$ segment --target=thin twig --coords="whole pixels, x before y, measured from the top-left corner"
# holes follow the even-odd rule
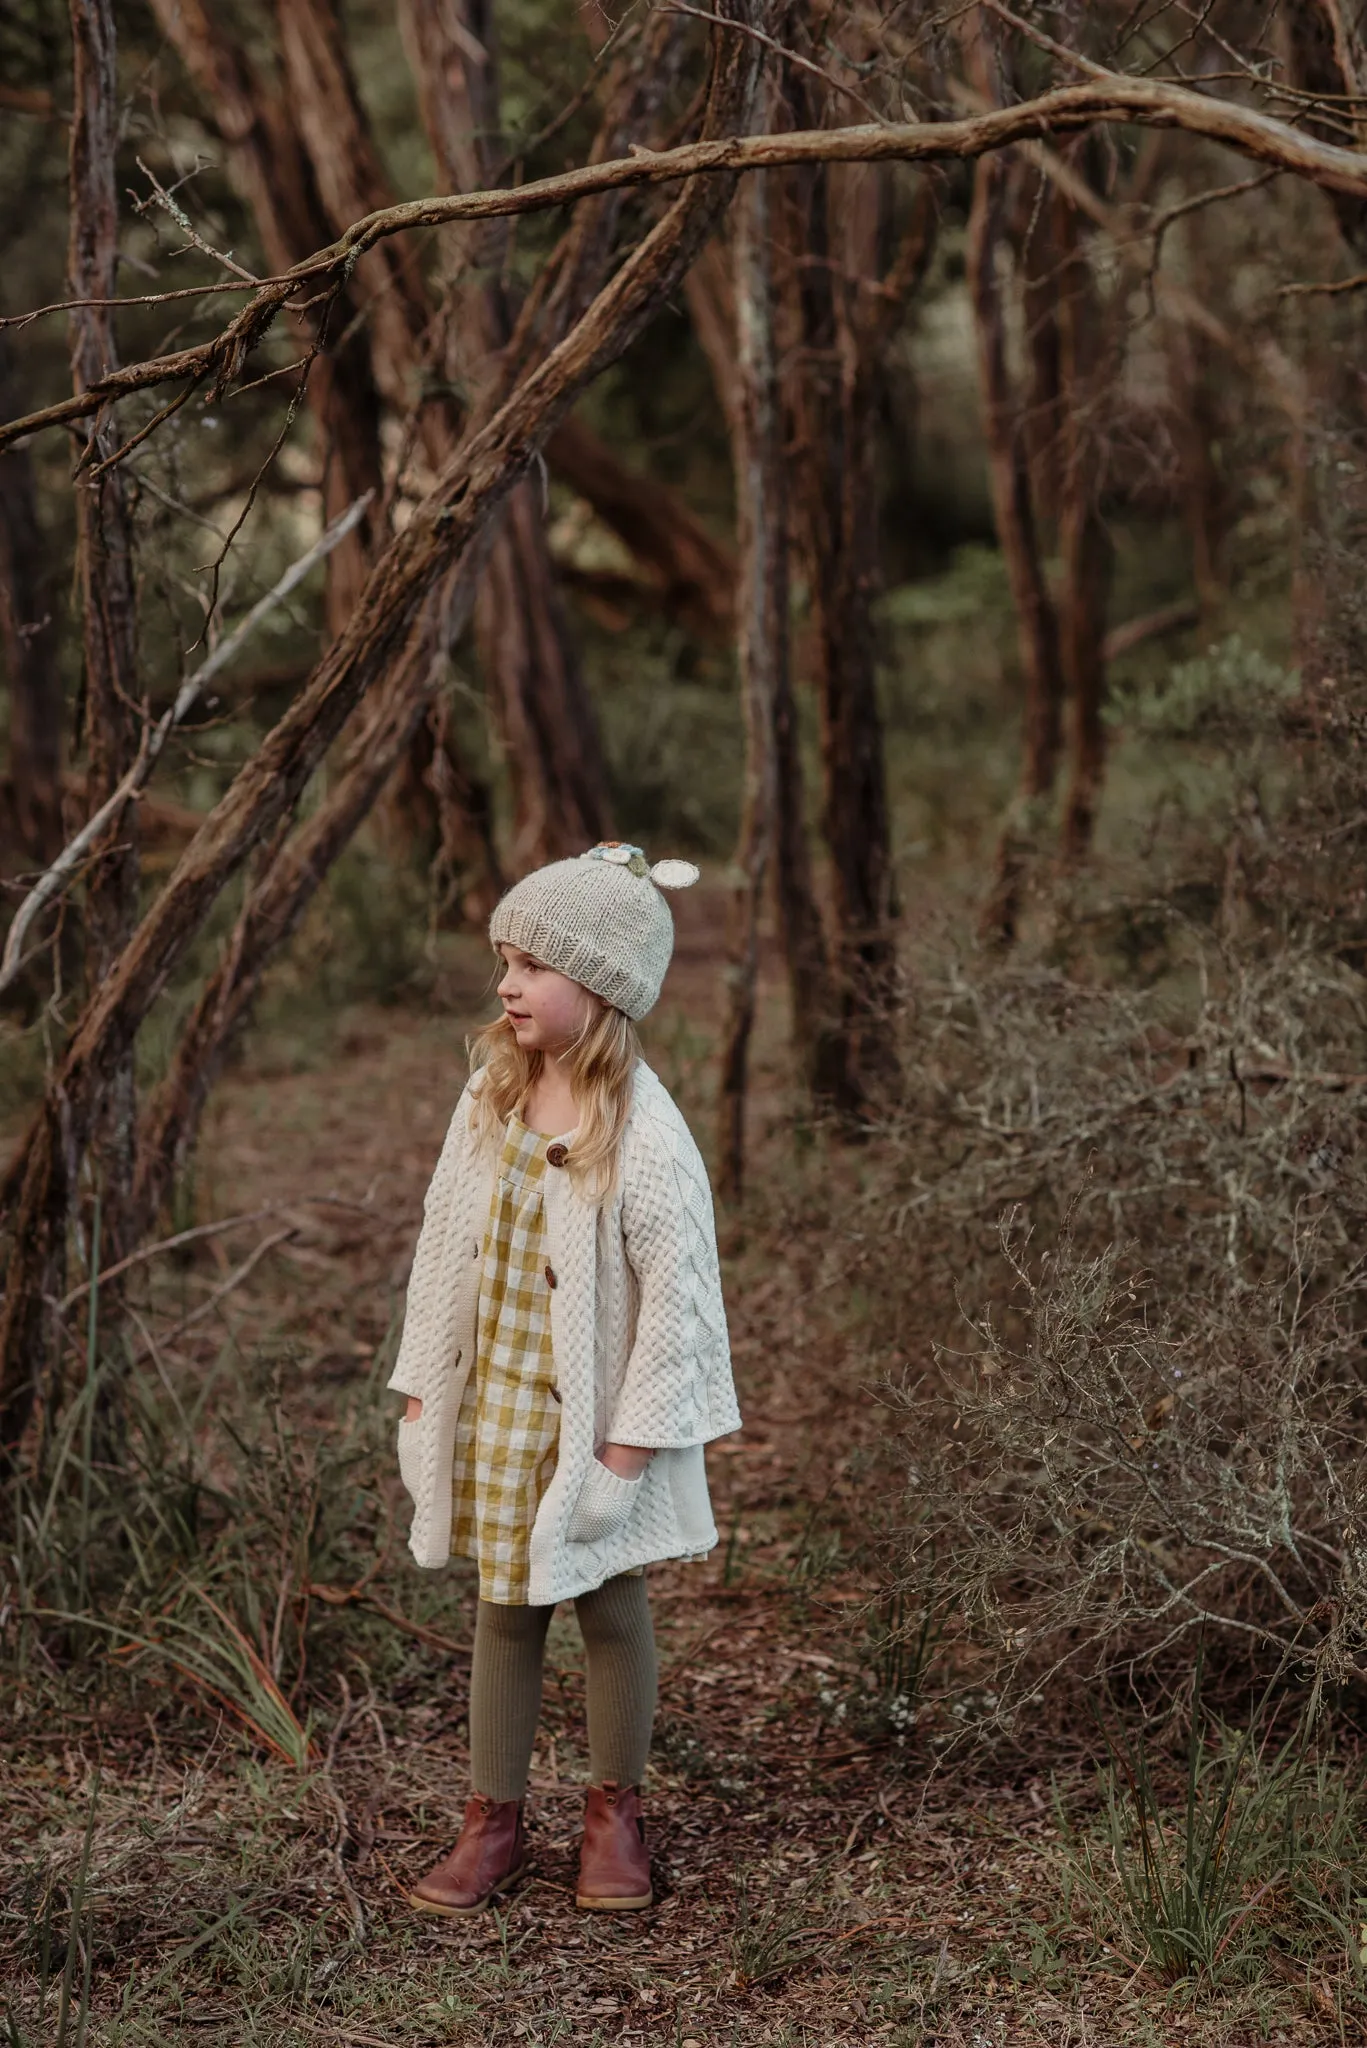
[[[207,683],[227,664],[258,625],[359,522],[374,494],[368,492],[329,526],[314,546],[295,562],[181,686],[174,701],[157,725],[146,734],[133,764],[110,797],[101,805],[24,897],[12,921],[0,961],[0,993],[13,984],[26,963],[21,951],[26,933],[43,908],[69,885],[89,851],[145,786],[169,736],[193,708]]]
[[[253,1250],[213,1291],[205,1301],[162,1334],[162,1342],[170,1342],[207,1316],[224,1298],[244,1281],[268,1252],[298,1235],[298,1226],[291,1226],[266,1237]]]
[[[979,0],[982,7],[1025,36],[1039,47],[1089,77],[1098,79],[1113,76],[1103,67],[1050,36],[1014,12],[999,0]]]
[[[278,1212],[280,1205],[270,1204],[251,1212],[186,1229],[170,1237],[139,1249],[104,1271],[99,1278],[102,1286],[137,1265],[162,1254],[265,1218]],[[90,1291],[91,1281],[85,1281],[72,1290],[59,1304],[60,1313],[65,1314]]]
[[[686,4],[681,0],[671,0],[658,11],[700,19],[714,28],[726,28],[745,35],[781,57],[784,61],[813,75],[831,90],[841,94],[858,106],[879,126],[888,126],[887,119],[855,90],[826,72],[816,63],[784,45],[760,29],[742,21],[724,19],[711,12]]]
[[[199,386],[201,379],[192,377],[183,389],[161,408],[138,430],[116,450],[88,469],[90,479],[93,483],[109,470],[117,466],[187,403]],[[86,466],[98,445],[96,434],[91,434],[86,450],[77,466],[77,475]]]
[[[352,1203],[333,1196],[302,1196],[290,1204],[271,1203],[252,1211],[192,1227],[133,1252],[116,1264],[102,1271],[100,1281],[101,1287],[128,1270],[157,1256],[275,1215],[287,1214],[290,1207],[312,1204],[343,1206],[361,1213],[373,1213],[365,1203]],[[64,1314],[88,1293],[91,1282],[85,1281],[72,1290],[59,1304],[59,1312]]]
[[[49,315],[84,309],[120,309],[129,307],[164,304],[179,300],[257,289],[290,281],[284,274],[252,280],[245,272],[242,281],[225,281],[146,294],[103,298],[84,297],[49,303],[21,314],[0,317],[0,330],[24,328]]]
[[[1367,286],[1367,272],[1361,272],[1343,280],[1328,282],[1302,282],[1279,286],[1278,297],[1301,297],[1315,295],[1330,296],[1357,291]]]
[[[193,245],[254,289],[263,281],[234,260],[230,254],[217,250],[202,237],[194,227],[187,213],[162,185],[140,156],[134,160],[152,187],[153,199],[149,201],[133,200],[136,210],[143,213],[154,203],[166,211]]]
[[[309,1581],[302,1589],[305,1594],[333,1607],[358,1606],[365,1608],[401,1631],[434,1648],[456,1657],[469,1657],[469,1644],[461,1644],[421,1623],[417,1622],[368,1593],[363,1582],[348,1589]]]

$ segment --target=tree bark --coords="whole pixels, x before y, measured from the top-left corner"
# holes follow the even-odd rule
[[[21,865],[45,868],[62,846],[60,771],[63,699],[57,660],[57,632],[44,537],[40,528],[30,452],[23,446],[0,453],[0,648],[3,652],[10,704],[8,797],[9,831]],[[0,339],[0,397],[10,393],[10,350]]]
[[[179,1033],[172,1059],[146,1110],[140,1137],[135,1213],[140,1232],[147,1233],[188,1163],[206,1099],[251,1011],[269,961],[294,932],[313,895],[412,747],[430,710],[434,691],[431,670],[449,634],[459,635],[460,620],[444,621],[442,631],[420,619],[408,642],[388,668],[370,710],[318,809],[267,864],[251,886],[222,958]]]
[[[335,236],[349,223],[395,202],[359,97],[335,0],[277,0],[276,11],[284,75],[291,105],[325,215]],[[357,296],[365,311],[374,381],[400,421],[416,414],[429,461],[437,465],[450,453],[458,428],[454,410],[442,395],[432,402],[426,368],[433,312],[413,245],[395,239],[360,257],[353,277]]]
[[[228,148],[229,172],[252,213],[270,271],[279,275],[329,241],[333,231],[319,198],[308,157],[284,97],[252,64],[221,18],[210,13],[204,0],[150,0],[159,24],[203,95],[207,110]],[[326,625],[330,639],[343,628],[359,596],[379,536],[383,498],[380,451],[380,406],[364,333],[355,330],[356,296],[348,291],[333,308],[327,346],[310,368],[307,401],[317,437],[322,471],[324,526],[369,492],[372,506],[360,528],[329,555],[326,572]],[[295,322],[305,341],[317,340],[316,322],[303,314]]]
[[[797,707],[793,688],[791,619],[786,620],[783,659],[774,662],[772,675],[773,825],[773,896],[790,1000],[791,1041],[804,1088],[811,1102],[829,1104],[842,1098],[848,1056],[834,993],[830,956],[813,874]],[[719,404],[727,420],[737,478],[748,458],[749,428],[739,370],[735,259],[728,257],[726,232],[720,227],[688,274],[685,291],[699,342],[707,356]],[[783,412],[784,577],[791,591],[792,508],[788,501],[787,411]],[[770,236],[781,246],[781,209],[766,205]],[[776,321],[782,308],[771,253],[768,281]],[[787,265],[786,297],[793,298],[792,264]],[[784,199],[781,187],[771,196]]]
[[[895,988],[894,892],[873,615],[878,579],[876,439],[881,397],[882,360],[892,321],[923,273],[932,245],[933,216],[923,189],[895,259],[884,275],[879,250],[887,238],[889,191],[877,169],[821,167],[796,176],[788,230],[795,332],[787,351],[798,490],[796,533],[811,610],[806,652],[820,715],[824,790],[823,829],[831,862],[837,1035],[828,1019],[813,1020],[813,1069],[825,1102],[853,1129],[862,1127],[896,1079],[897,1063],[891,1017]]]
[[[1009,945],[1016,935],[1023,891],[1039,832],[1041,810],[1055,783],[1062,737],[1062,674],[1058,619],[1045,579],[1031,490],[1030,463],[1008,368],[1003,280],[1000,261],[1005,245],[1009,206],[1009,164],[1001,157],[982,158],[976,169],[968,236],[967,273],[974,312],[984,432],[994,517],[1013,599],[1024,684],[1023,757],[1019,790],[999,837],[994,883],[981,917],[982,935],[991,942]]]
[[[514,812],[509,864],[517,874],[584,850],[610,835],[605,767],[597,721],[572,642],[546,539],[541,481],[523,482],[511,493],[501,529],[494,539],[474,610],[481,662],[492,686],[497,723],[514,770]]]
[[[728,256],[724,228],[711,240],[687,275],[685,293],[695,335],[707,360],[720,407],[733,429],[742,404],[736,359],[737,317],[735,299],[735,261]]]
[[[755,1013],[761,914],[774,841],[776,801],[775,706],[781,694],[789,694],[789,606],[784,433],[775,336],[767,173],[748,180],[735,209],[736,412],[732,438],[740,580],[737,614],[737,656],[746,743],[742,809],[731,907],[719,1078],[718,1189],[723,1200],[738,1201],[743,1189],[749,1052]]]
[[[93,478],[88,470],[119,445],[112,426],[97,416],[82,444],[75,491],[76,571],[82,634],[82,703],[85,734],[87,802],[92,813],[109,798],[136,756],[143,726],[138,703],[134,529],[126,478],[119,468]],[[118,264],[117,150],[118,146],[117,49],[112,0],[71,0],[73,105],[69,152],[70,218],[67,268],[71,298],[110,299],[115,293]],[[137,918],[139,879],[135,816],[126,816],[93,847],[83,909],[87,988],[98,989],[125,945]],[[127,1253],[137,1111],[131,1046],[107,1073],[91,1148],[100,1196],[103,1263],[111,1263]],[[117,363],[113,316],[105,306],[84,306],[68,315],[72,390],[86,391]]]
[[[1309,131],[1342,144],[1346,124],[1355,130],[1359,149],[1367,129],[1367,52],[1360,21],[1360,11],[1347,0],[1304,0],[1304,4],[1281,11],[1282,30],[1287,42],[1290,74],[1300,89],[1323,98],[1323,108],[1308,107],[1302,116]],[[1359,258],[1367,253],[1367,201],[1361,196],[1332,190],[1328,195],[1345,243]]]
[[[282,40],[288,61],[285,94],[267,89],[218,20],[207,15],[201,0],[154,0],[160,20],[211,103],[273,269],[287,269],[337,232],[332,206],[370,208],[392,200],[365,121],[333,9],[310,0],[281,0]],[[406,249],[380,263],[367,258],[331,319],[336,344],[314,362],[308,389],[323,451],[325,517],[330,519],[369,490],[374,495],[364,528],[329,557],[327,626],[334,636],[355,604],[382,525],[381,398],[407,413],[427,376],[421,360],[430,315],[420,274]],[[390,812],[402,821],[402,838],[444,848],[482,840],[473,816],[451,811],[467,790],[478,812],[488,807],[483,794],[454,753],[455,736],[443,720],[441,741],[451,758],[433,767],[430,730],[420,727],[413,759],[398,765]],[[437,465],[454,446],[456,423],[452,406],[422,410],[429,459]]]
[[[1106,671],[1105,638],[1113,549],[1101,508],[1106,438],[1100,430],[1108,357],[1103,328],[1104,316],[1076,210],[1061,193],[1054,197],[1059,251],[1058,308],[1060,380],[1062,393],[1063,449],[1059,535],[1062,575],[1059,611],[1061,664],[1069,708],[1069,780],[1062,827],[1063,856],[1072,862],[1082,859],[1090,847],[1104,769],[1105,729],[1103,717]]]
[[[1214,450],[1220,436],[1220,419],[1210,340],[1198,330],[1175,318],[1164,321],[1169,384],[1172,396],[1173,429],[1179,468],[1178,486],[1181,515],[1189,537],[1193,579],[1202,614],[1211,613],[1223,598],[1225,585],[1221,564],[1230,508]]]
[[[586,383],[621,354],[674,290],[731,191],[725,178],[692,182],[626,260],[564,341],[526,375],[495,415],[446,465],[431,493],[374,567],[359,606],[305,688],[208,818],[82,1016],[7,1182],[19,1187],[0,1334],[0,1455],[13,1462],[19,1455],[34,1400],[33,1352],[26,1340],[41,1308],[41,1280],[52,1256],[51,1188],[55,1177],[75,1172],[88,1142],[98,1092],[111,1064],[126,1056],[135,1034],[223,889],[257,845],[284,823],[331,742],[407,638],[438,579],[472,558],[511,489]],[[746,124],[756,62],[751,38],[718,32],[714,37],[703,134],[729,134]],[[753,21],[757,0],[722,0],[723,19]]]
[[[524,483],[512,493],[503,529],[493,543],[476,611],[477,638],[509,758],[515,797],[513,866],[538,865],[606,836],[609,814],[606,773],[595,715],[578,663],[546,539],[539,492]],[[335,0],[277,0],[282,50],[308,151],[334,231],[393,200],[349,67]],[[490,13],[480,5],[465,11],[457,0],[407,0],[404,38],[419,58],[423,112],[445,124],[433,145],[440,170],[478,188],[494,169],[497,80]],[[420,273],[409,260],[400,266],[387,245],[358,265],[358,283],[369,313],[376,380],[401,418],[416,409],[428,462],[439,465],[454,444],[459,425],[451,402],[424,403],[438,325]],[[460,331],[473,334],[480,361],[473,377],[441,379],[479,387],[488,382],[487,364],[509,340],[497,277],[460,292]],[[480,254],[487,268],[490,251],[487,229]],[[483,62],[470,63],[471,47],[484,49]]]
[[[331,228],[320,203],[308,160],[283,97],[255,69],[244,52],[199,0],[151,0],[158,21],[205,97],[207,109],[229,148],[229,171],[252,212],[270,270],[282,273],[330,238]],[[326,623],[330,638],[341,629],[359,596],[381,518],[380,409],[364,337],[350,331],[356,311],[355,296],[346,293],[333,310],[329,345],[311,367],[307,400],[318,438],[323,480],[323,515],[325,525],[357,499],[372,493],[372,510],[355,534],[343,541],[327,561]],[[316,325],[305,315],[296,322],[306,341],[316,340]]]

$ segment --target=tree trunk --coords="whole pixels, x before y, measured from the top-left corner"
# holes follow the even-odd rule
[[[308,158],[284,97],[254,68],[220,15],[211,15],[203,0],[150,0],[159,24],[203,94],[207,110],[228,147],[229,172],[252,212],[268,265],[278,275],[328,243],[334,233],[319,199]],[[353,289],[333,309],[326,351],[314,360],[306,397],[318,440],[325,525],[369,492],[372,506],[358,529],[329,554],[326,571],[326,622],[329,639],[340,633],[357,601],[378,538],[383,496],[380,451],[380,408],[365,335],[356,322],[358,303]],[[316,326],[303,314],[295,322],[304,340],[316,340]]]
[[[1193,580],[1203,616],[1212,613],[1224,596],[1225,584],[1221,564],[1229,507],[1214,451],[1220,431],[1211,346],[1207,337],[1185,322],[1174,319],[1165,321],[1166,354],[1174,417],[1173,426],[1179,468],[1178,485],[1181,515],[1189,537]]]
[[[732,441],[741,578],[737,618],[737,656],[746,741],[742,815],[735,864],[736,879],[731,907],[719,1084],[718,1191],[724,1200],[737,1201],[743,1189],[748,1062],[755,1011],[761,913],[775,833],[776,783],[774,719],[778,696],[789,695],[789,611],[784,437],[774,324],[768,197],[769,173],[748,179],[735,208],[736,409]]]
[[[710,242],[690,271],[684,288],[694,332],[711,370],[713,385],[722,410],[733,430],[742,402],[736,359],[737,324],[734,260],[729,259],[724,228]]]
[[[1281,28],[1287,47],[1288,69],[1296,85],[1327,103],[1319,110],[1312,103],[1303,110],[1302,119],[1309,130],[1341,145],[1345,140],[1343,125],[1346,117],[1354,123],[1360,148],[1367,125],[1367,48],[1350,0],[1305,0],[1303,5],[1281,10]],[[1367,202],[1354,195],[1332,191],[1327,194],[1346,244],[1358,258],[1367,253]]]
[[[160,21],[209,100],[232,154],[234,175],[252,207],[269,262],[279,272],[329,242],[340,226],[332,207],[353,205],[362,213],[391,198],[368,131],[332,9],[306,0],[280,9],[290,16],[281,36],[289,62],[286,96],[270,91],[201,0],[154,0]],[[332,637],[355,605],[382,522],[381,397],[408,411],[426,375],[420,362],[430,318],[420,274],[406,249],[379,263],[367,258],[332,317],[329,350],[314,362],[308,392],[322,447],[325,518],[371,491],[373,507],[357,538],[344,541],[328,560],[327,626]],[[434,771],[430,756],[430,733],[420,729],[413,760],[400,764],[392,806],[406,844],[426,840],[439,849],[481,837],[471,817],[449,813],[467,788],[479,809],[483,794],[455,755]],[[422,412],[430,461],[437,465],[455,444],[455,412],[446,405]],[[454,749],[454,735],[442,720],[443,746]]]
[[[289,99],[331,234],[338,235],[353,222],[395,201],[357,92],[336,0],[275,0],[281,55]],[[400,421],[416,414],[428,459],[435,465],[448,456],[458,428],[455,412],[446,400],[427,402],[426,355],[433,314],[414,247],[406,238],[390,238],[358,260],[353,283],[365,311],[375,383]]]
[[[108,799],[133,762],[141,737],[136,642],[135,539],[125,475],[120,468],[95,477],[90,469],[120,444],[112,423],[97,416],[82,446],[75,491],[77,583],[82,631],[82,699],[87,758],[86,795],[92,813]],[[69,151],[70,207],[68,286],[71,298],[110,299],[115,294],[118,262],[117,150],[118,138],[117,54],[112,0],[72,0],[73,106]],[[98,989],[126,944],[137,918],[139,878],[135,812],[129,812],[93,849],[85,896],[84,932],[87,987]],[[136,1109],[131,1045],[107,1073],[92,1148],[100,1197],[103,1263],[113,1263],[127,1252],[127,1211],[132,1189]],[[113,316],[106,306],[84,306],[68,315],[72,389],[85,392],[117,363]]]
[[[477,638],[509,757],[515,796],[513,867],[540,864],[606,836],[609,815],[606,773],[594,710],[576,658],[546,539],[539,491],[523,484],[512,494],[503,531],[495,537],[476,611]],[[307,147],[334,231],[393,201],[348,64],[335,0],[276,0],[284,58]],[[493,169],[498,93],[491,18],[483,7],[472,7],[466,20],[458,0],[407,0],[404,38],[418,57],[424,115],[443,121],[433,145],[439,168],[477,190]],[[358,284],[368,306],[376,380],[402,418],[419,405],[419,426],[430,463],[444,461],[459,429],[453,408],[421,403],[438,325],[422,279],[407,249],[389,242],[358,264]],[[497,279],[460,292],[460,331],[473,335],[480,362],[473,376],[442,379],[480,386],[488,381],[487,364],[509,340]],[[490,253],[488,234],[475,252],[487,267]],[[482,63],[469,60],[474,47],[484,50]]]
[[[1063,432],[1060,522],[1062,581],[1059,611],[1061,664],[1069,706],[1069,780],[1061,835],[1065,860],[1079,861],[1090,848],[1105,759],[1104,697],[1106,668],[1105,638],[1113,549],[1101,512],[1105,438],[1100,429],[1108,359],[1103,330],[1103,313],[1075,207],[1059,193],[1054,202],[1060,258],[1058,293]]]
[[[61,848],[60,762],[63,700],[57,661],[57,634],[44,538],[40,529],[30,453],[22,446],[0,453],[0,648],[3,652],[9,697],[8,833],[21,866],[45,868]],[[0,338],[0,397],[10,398],[10,350]]]
[[[514,770],[514,814],[510,866],[516,874],[586,849],[610,834],[606,776],[596,718],[570,638],[563,602],[554,578],[545,531],[540,477],[517,485],[494,541],[476,602],[475,621],[481,661],[492,684],[497,721]]]
[[[880,276],[878,249],[884,225],[885,186],[878,170],[820,167],[792,181],[800,199],[790,219],[788,260],[795,279],[796,344],[788,349],[790,407],[795,421],[798,543],[811,614],[805,650],[820,715],[824,791],[823,828],[831,864],[838,1038],[827,1020],[814,1020],[814,1037],[826,1047],[818,1070],[825,1101],[853,1129],[863,1125],[898,1072],[891,1015],[895,991],[894,894],[872,606],[878,589],[876,438],[888,306],[898,304],[914,282],[914,270],[895,285]],[[876,321],[858,301],[885,292]],[[928,248],[929,216],[920,221],[920,243]]]
[[[805,1091],[812,1102],[827,1104],[840,1100],[845,1084],[847,1053],[834,993],[829,951],[813,876],[798,717],[792,678],[791,619],[785,621],[783,660],[774,662],[770,678],[774,790],[773,869],[775,913],[789,991],[792,1045]],[[731,438],[734,473],[739,479],[749,451],[749,429],[739,368],[735,259],[728,260],[726,236],[720,228],[690,271],[685,286],[689,307]],[[784,413],[780,479],[784,501],[788,496],[787,421]],[[785,501],[785,580],[790,586],[791,508]],[[767,277],[776,319],[780,309],[772,258]],[[776,236],[775,206],[765,205],[771,239]],[[792,269],[788,264],[787,291],[792,297]]]
[[[622,264],[577,325],[520,383],[486,426],[446,465],[430,494],[376,564],[354,614],[301,693],[216,806],[78,1022],[44,1103],[6,1179],[18,1192],[0,1333],[0,1455],[12,1462],[19,1456],[33,1405],[33,1350],[27,1339],[41,1316],[42,1282],[52,1261],[52,1185],[80,1168],[104,1076],[131,1048],[135,1034],[223,890],[257,846],[286,821],[309,778],[358,704],[389,668],[439,578],[472,559],[512,487],[530,469],[545,438],[588,382],[622,354],[672,292],[731,195],[731,177],[692,180]],[[756,62],[750,37],[716,32],[702,130],[706,137],[728,134],[747,121]],[[722,19],[753,23],[756,0],[721,0]]]
[[[1061,663],[1058,619],[1045,580],[1032,499],[1029,459],[1008,369],[1003,279],[999,262],[1004,249],[1009,205],[1009,164],[999,156],[981,158],[976,169],[968,238],[967,273],[975,320],[984,432],[995,521],[1013,598],[1025,692],[1022,766],[1019,790],[999,838],[994,884],[980,921],[984,938],[1005,945],[1015,938],[1026,877],[1035,851],[1043,806],[1055,783],[1061,742]]]
[[[404,649],[388,668],[370,711],[317,810],[253,880],[220,964],[179,1032],[172,1059],[147,1108],[141,1132],[136,1214],[140,1230],[148,1232],[189,1161],[206,1099],[251,1011],[267,964],[295,930],[316,890],[410,750],[430,709],[433,692],[432,665],[446,636],[420,620]],[[459,634],[459,620],[446,629]]]

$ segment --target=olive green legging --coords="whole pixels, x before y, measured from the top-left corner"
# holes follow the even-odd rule
[[[619,1576],[574,1601],[587,1655],[587,1713],[591,1782],[636,1786],[645,1772],[657,1695],[657,1667],[654,1634],[643,1574]],[[544,1647],[553,1606],[498,1606],[481,1600],[478,1604],[471,1676],[469,1723],[473,1790],[499,1802],[523,1798],[541,1706]]]

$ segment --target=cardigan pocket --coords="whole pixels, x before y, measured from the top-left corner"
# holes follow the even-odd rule
[[[401,1480],[413,1501],[418,1505],[420,1463],[419,1456],[418,1434],[423,1420],[419,1417],[412,1420],[404,1418],[399,1421],[397,1441],[398,1460]]]
[[[613,1472],[595,1457],[577,1498],[566,1528],[566,1540],[576,1543],[598,1543],[618,1534],[626,1525],[639,1498],[644,1472],[632,1481]]]

